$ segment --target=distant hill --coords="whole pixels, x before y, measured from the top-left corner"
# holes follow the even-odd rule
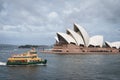
[[[53,46],[45,45],[22,45],[18,46],[18,48],[51,48]]]

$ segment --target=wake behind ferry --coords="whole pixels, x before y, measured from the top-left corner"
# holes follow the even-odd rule
[[[9,59],[8,57],[7,65],[32,65],[35,64],[33,65],[39,64],[43,64],[44,66],[47,62],[47,60],[46,59],[42,59],[38,57],[37,52],[35,49],[36,48],[32,48],[31,50],[25,53],[20,54],[16,54],[12,55]]]

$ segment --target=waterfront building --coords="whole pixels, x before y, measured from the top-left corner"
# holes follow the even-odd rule
[[[57,31],[57,36],[55,37],[56,41],[56,42],[52,50],[52,52],[65,53],[81,53],[86,52],[84,53],[99,52],[106,52],[115,53],[119,53],[120,51],[120,41],[112,42],[105,41],[103,35],[98,35],[90,36],[86,30],[81,26],[75,23],[73,27],[73,30],[69,29],[66,30],[66,33],[58,32]]]

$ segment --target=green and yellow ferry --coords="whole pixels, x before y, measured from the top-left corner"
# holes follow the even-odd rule
[[[39,64],[46,65],[47,61],[46,59],[42,59],[38,57],[37,52],[34,48],[29,51],[25,53],[19,54],[15,54],[10,57],[9,59],[8,57],[7,65],[34,65]]]

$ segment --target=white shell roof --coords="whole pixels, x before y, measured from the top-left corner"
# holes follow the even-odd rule
[[[69,29],[67,29],[67,34],[70,33],[70,34],[76,42],[79,47],[80,44],[84,45],[84,42],[81,36],[74,31]]]
[[[59,42],[58,37],[55,37],[56,41]]]
[[[89,36],[85,29],[77,24],[75,22],[74,27],[74,31],[78,33],[80,36],[81,34],[81,38],[82,37],[84,42],[86,46],[88,46],[89,40]],[[77,31],[78,30],[80,31]]]
[[[112,44],[112,47],[116,47],[117,49],[120,48],[120,41],[116,41],[118,42],[114,42],[110,43]]]
[[[116,47],[117,49],[120,48],[120,41],[112,42],[111,43],[107,41],[105,42],[108,46],[109,44],[109,47],[113,48],[111,47]]]
[[[104,42],[110,47],[112,47],[111,43],[107,41]]]
[[[91,36],[89,43],[89,45],[98,46],[102,47],[103,43],[103,36],[99,35],[97,35],[92,37]]]
[[[57,34],[60,34],[58,36],[60,35],[63,39],[64,38],[70,45],[71,42],[77,44],[75,40],[69,35],[65,33],[58,32]],[[59,40],[60,42],[60,39],[58,38]]]

